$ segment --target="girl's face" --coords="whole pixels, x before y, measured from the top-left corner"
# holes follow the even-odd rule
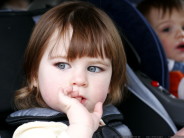
[[[45,52],[42,58],[39,66],[38,75],[38,83],[35,83],[40,90],[42,96],[46,104],[50,107],[56,110],[62,111],[58,104],[59,101],[58,94],[60,90],[64,90],[68,88],[72,88],[72,92],[75,93],[73,98],[75,98],[82,104],[91,112],[93,111],[94,107],[97,102],[104,102],[106,98],[109,91],[109,87],[111,79],[112,71],[111,61],[107,58],[103,59],[99,57],[91,58],[93,57],[87,57],[77,58],[72,61],[68,61],[66,57],[67,57],[67,51],[72,34],[72,30],[68,30],[68,34],[65,38],[61,38],[57,44],[57,49],[50,57],[50,52],[53,46],[57,40],[57,33],[55,32],[51,38],[49,42],[48,47]]]
[[[184,12],[182,11],[178,11],[174,9],[170,15],[168,11],[162,17],[162,13],[160,10],[156,9],[152,9],[149,15],[149,17],[148,19],[156,32],[158,35],[160,39],[164,49],[167,57],[170,59],[172,59],[179,62],[184,62]]]

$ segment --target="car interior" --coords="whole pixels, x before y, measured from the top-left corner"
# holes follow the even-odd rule
[[[159,40],[155,33],[149,24],[137,9],[132,1],[128,0],[116,0],[116,2],[111,0],[84,0],[90,2],[103,10],[111,17],[117,26],[122,37],[127,57],[127,82],[125,87],[126,97],[117,106],[124,118],[123,123],[127,125],[131,131],[133,136],[171,136],[184,126],[184,101],[176,98],[168,92],[169,82],[167,63],[166,57]],[[0,74],[1,76],[0,83],[1,81],[0,90],[0,138],[7,138],[11,137],[11,133],[14,128],[8,125],[5,118],[12,112],[14,111],[13,104],[13,96],[15,91],[21,87],[24,78],[24,74],[22,65],[24,56],[24,51],[27,45],[31,33],[36,23],[35,18],[40,16],[55,5],[47,4],[39,9],[33,9],[26,11],[0,11],[0,41],[1,51],[0,49],[1,62],[0,66],[1,70]]]

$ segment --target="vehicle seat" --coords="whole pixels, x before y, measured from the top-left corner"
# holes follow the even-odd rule
[[[10,130],[6,124],[5,119],[9,113],[10,114],[13,110],[13,108],[12,104],[14,92],[21,87],[23,79],[23,70],[22,68],[24,55],[24,51],[27,45],[30,35],[35,24],[33,17],[39,15],[43,14],[47,9],[39,9],[41,10],[27,11],[20,11],[12,12],[14,11],[8,12],[10,11],[0,11],[0,64],[0,78],[1,76],[0,83],[0,133],[0,137],[2,138],[7,135],[6,131]]]

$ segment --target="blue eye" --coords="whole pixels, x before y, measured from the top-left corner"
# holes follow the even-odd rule
[[[70,67],[70,65],[66,63],[57,63],[56,65],[59,69],[63,70],[71,68]]]
[[[87,69],[88,71],[93,72],[101,72],[103,70],[101,68],[94,66],[89,66]]]

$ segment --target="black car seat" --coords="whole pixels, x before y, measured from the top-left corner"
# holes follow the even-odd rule
[[[157,98],[140,80],[132,69],[127,65],[127,88],[130,93],[128,96],[118,107],[122,112],[124,116],[124,120],[125,124],[129,127],[134,136],[172,136],[177,130],[176,126],[166,110]]]
[[[172,136],[177,130],[176,124],[174,123],[172,119],[163,105],[159,100],[154,93],[163,93],[160,89],[160,88],[152,86],[151,83],[152,80],[145,74],[140,71],[139,67],[141,63],[141,59],[125,36],[122,36],[125,45],[125,49],[127,56],[128,63],[127,68],[127,82],[126,86],[127,90],[127,95],[123,101],[117,106],[124,116],[124,120],[125,124],[129,127],[134,136]],[[148,79],[150,83],[145,84],[143,79]],[[150,87],[154,87],[154,90],[149,90]],[[147,87],[148,84],[149,87]]]
[[[22,65],[23,61],[24,51],[27,45],[30,35],[35,24],[34,17],[43,14],[46,10],[47,12],[48,8],[43,8],[45,9],[41,9],[32,11],[0,11],[0,64],[0,85],[0,137],[2,138],[7,134],[9,134],[5,132],[9,131],[9,129],[5,121],[6,116],[13,111],[12,100],[13,102],[13,95],[16,90],[20,88],[23,80],[23,74]]]
[[[184,101],[177,99],[168,92],[167,90],[169,86],[168,71],[166,57],[160,42],[154,31],[141,14],[130,1],[126,0],[116,0],[116,2],[109,0],[86,0],[91,2],[100,8],[107,12],[117,25],[120,31],[126,38],[125,42],[127,43],[125,46],[128,62],[128,63],[133,70],[141,85],[147,88],[145,89],[128,89],[129,93],[129,97],[118,106],[123,113],[125,117],[125,121],[134,135],[140,136],[145,135],[150,136],[170,136],[174,134],[177,130],[184,126]],[[131,45],[139,60],[138,64],[134,61],[136,61],[135,54],[132,54],[131,50],[126,51],[130,45]],[[156,100],[162,107],[161,110],[154,110]],[[163,117],[167,117],[172,123],[168,123]],[[135,80],[132,86],[139,84]],[[148,98],[148,93],[152,93],[152,96]],[[163,110],[165,113],[161,115],[161,113]],[[150,101],[150,103],[147,102]]]

